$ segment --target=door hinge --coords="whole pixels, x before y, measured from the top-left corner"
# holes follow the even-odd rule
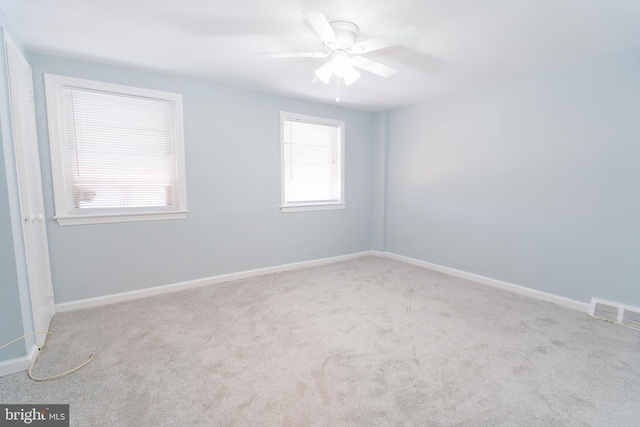
[[[49,286],[49,297],[53,297],[53,290],[52,286]]]

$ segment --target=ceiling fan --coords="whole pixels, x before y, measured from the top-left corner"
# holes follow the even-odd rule
[[[359,28],[354,23],[343,21],[337,21],[329,22],[323,13],[316,11],[305,11],[304,15],[324,44],[325,52],[271,53],[261,53],[264,58],[313,58],[317,59],[330,58],[315,73],[318,79],[327,85],[334,74],[338,77],[338,85],[342,77],[345,85],[349,85],[359,78],[360,74],[355,67],[385,78],[392,76],[397,70],[391,67],[364,57],[360,55],[392,46],[410,42],[418,38],[419,34],[416,28],[411,26],[376,37],[356,43]]]

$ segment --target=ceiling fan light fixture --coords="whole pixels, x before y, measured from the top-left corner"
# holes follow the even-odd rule
[[[321,81],[325,84],[328,84],[332,75],[334,71],[334,65],[332,61],[328,61],[330,62],[327,62],[321,67],[315,71],[315,74],[318,78]]]
[[[352,65],[343,76],[344,77],[345,85],[347,86],[351,84],[360,78],[360,73],[354,69]]]
[[[349,56],[345,52],[337,51],[332,56],[331,62],[333,63],[334,69],[335,74],[340,77],[344,77],[350,70],[348,69],[353,68]]]
[[[332,56],[331,62],[333,65],[333,72],[339,77],[344,77],[345,85],[349,85],[359,79],[360,73],[356,71],[352,63],[350,56],[346,52],[340,51],[336,51]]]

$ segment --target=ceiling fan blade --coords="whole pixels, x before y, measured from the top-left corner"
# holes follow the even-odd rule
[[[324,58],[328,56],[328,53],[312,52],[299,52],[295,53],[262,53],[259,55],[263,58],[267,59],[290,58]]]
[[[389,66],[371,60],[360,56],[350,57],[353,65],[364,70],[385,78],[389,77],[396,73],[397,70]]]
[[[411,26],[395,31],[391,32],[381,36],[372,38],[355,44],[351,47],[351,52],[358,54],[365,53],[400,44],[407,43],[417,39],[420,36],[418,31],[415,27]]]
[[[336,36],[329,22],[323,13],[316,11],[305,11],[304,14],[306,18],[318,35],[325,45],[334,45],[338,43]]]

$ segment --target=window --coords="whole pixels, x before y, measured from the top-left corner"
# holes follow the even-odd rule
[[[282,198],[281,208],[283,212],[326,209],[340,209],[345,207],[344,190],[344,122],[283,112],[281,118]]]
[[[55,218],[60,225],[183,218],[187,216],[182,117],[182,96],[177,94],[46,74],[45,78],[46,96],[54,190]]]

